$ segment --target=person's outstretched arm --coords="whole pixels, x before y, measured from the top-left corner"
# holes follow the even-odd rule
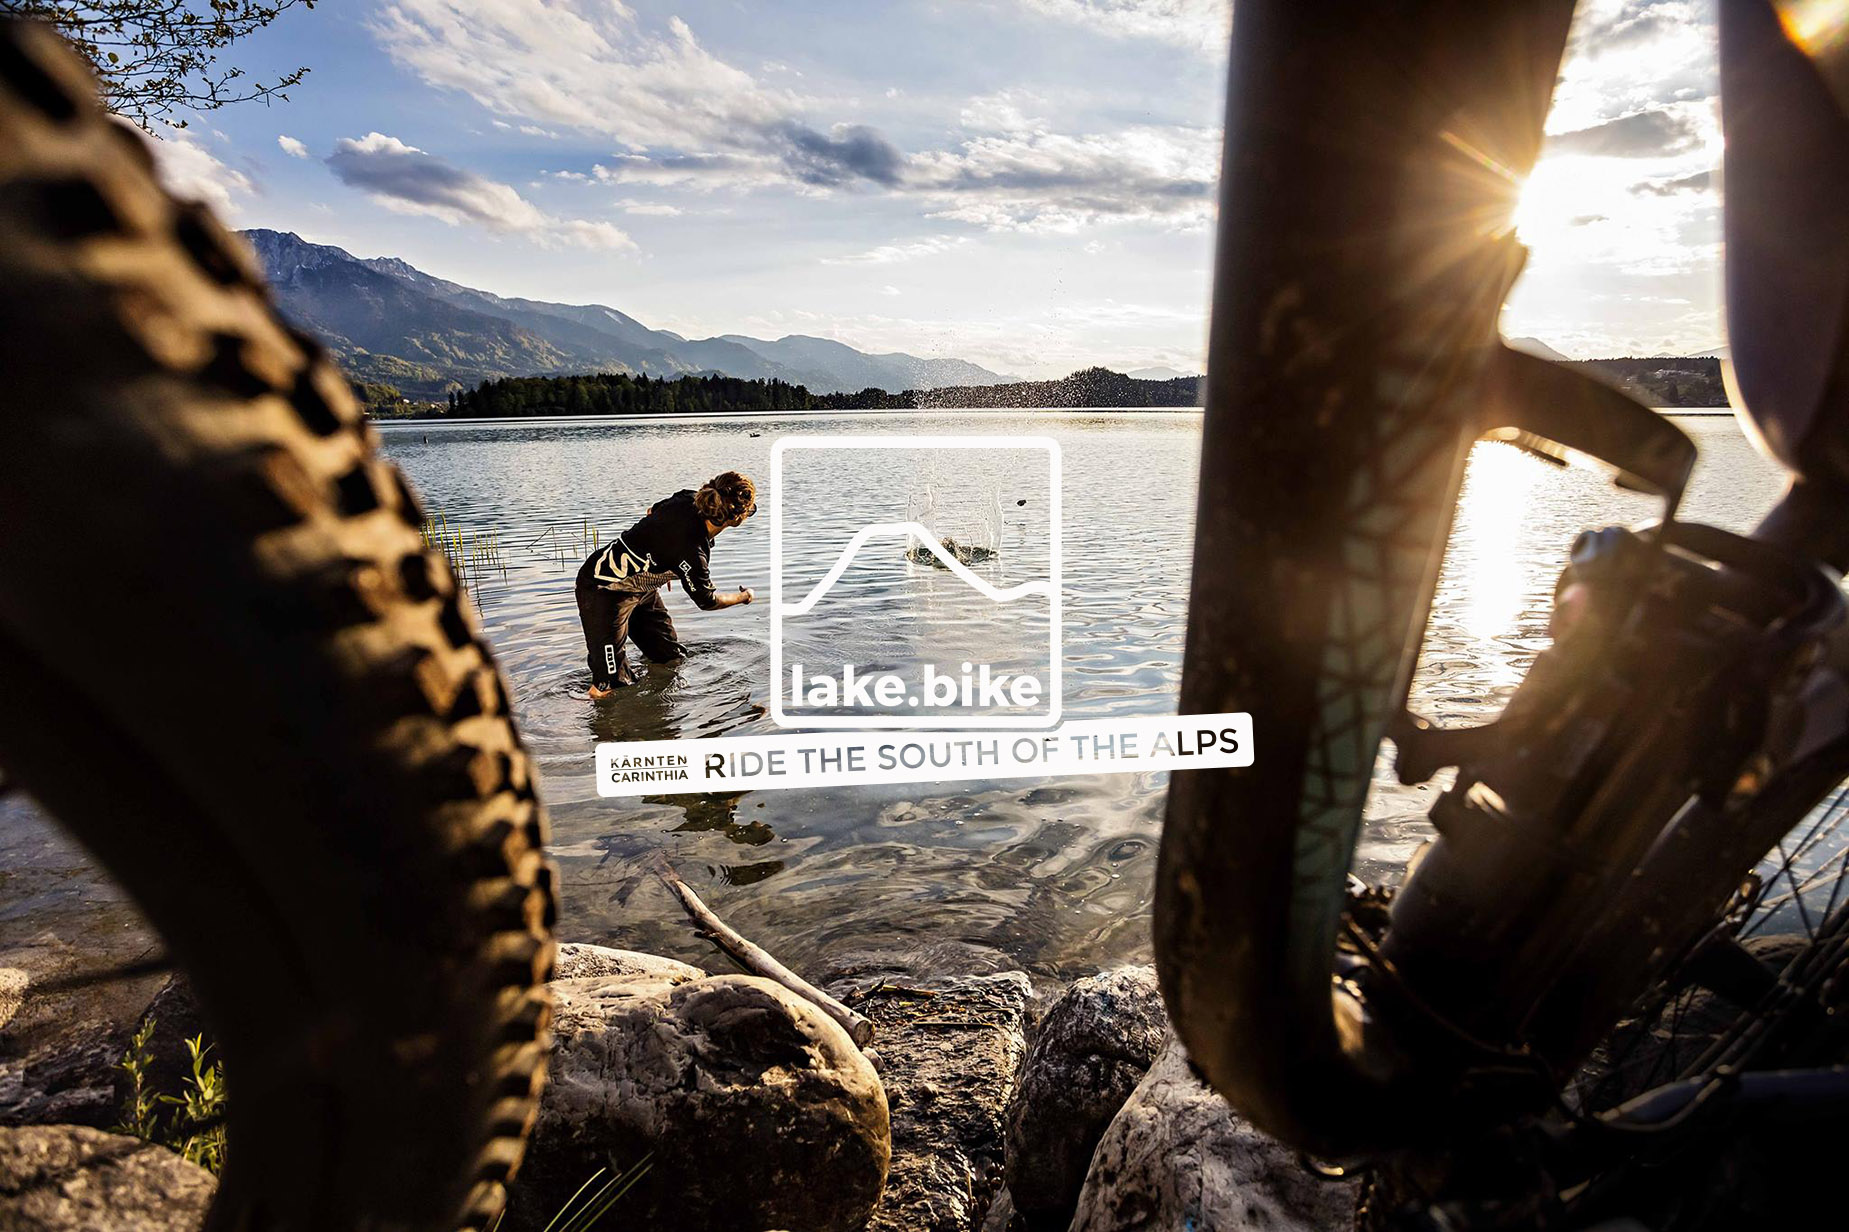
[[[707,551],[697,548],[673,567],[681,580],[685,593],[701,610],[715,610],[752,602],[755,594],[748,588],[723,594],[716,591],[710,576]]]

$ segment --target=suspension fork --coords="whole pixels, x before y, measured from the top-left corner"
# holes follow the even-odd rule
[[[1573,3],[1241,1],[1235,14],[1193,579],[1181,702],[1183,713],[1251,710],[1259,756],[1249,769],[1176,773],[1171,784],[1155,901],[1155,947],[1165,1000],[1193,1061],[1234,1105],[1265,1130],[1311,1152],[1335,1157],[1404,1141],[1436,1102],[1399,1099],[1407,1072],[1357,1004],[1332,988],[1331,966],[1344,889],[1377,748],[1406,693],[1471,441],[1515,417],[1487,409],[1485,373],[1497,363],[1497,313],[1523,259],[1508,224],[1521,178],[1534,162]]]

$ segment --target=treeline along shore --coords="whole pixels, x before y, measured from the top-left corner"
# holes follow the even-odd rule
[[[456,392],[434,409],[438,415],[472,418],[678,414],[927,409],[1084,407],[1190,408],[1198,404],[1199,377],[1144,381],[1096,367],[1057,380],[891,392],[876,388],[821,394],[775,379],[742,379],[717,375],[653,378],[616,374],[546,377],[513,377],[487,381],[470,390]]]
[[[878,388],[821,394],[775,379],[746,379],[715,375],[656,378],[617,373],[499,378],[449,394],[445,403],[409,403],[368,387],[366,400],[376,413],[396,418],[510,418],[876,410],[1092,408],[1101,409],[1188,408],[1200,405],[1200,376],[1145,381],[1103,368],[1088,368],[1055,380],[889,392]],[[1727,406],[1718,359],[1710,357],[1629,357],[1567,362],[1564,366],[1584,369],[1646,404],[1659,407],[1716,408]]]

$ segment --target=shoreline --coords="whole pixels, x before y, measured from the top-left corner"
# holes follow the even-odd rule
[[[377,429],[424,427],[431,425],[486,426],[533,424],[556,424],[579,426],[618,423],[661,424],[675,422],[774,421],[815,418],[826,419],[886,417],[920,417],[1012,418],[1028,415],[1046,415],[1092,417],[1102,415],[1147,418],[1201,417],[1203,408],[1150,408],[1146,407],[1030,408],[954,408],[941,410],[925,408],[708,412],[686,412],[640,415],[464,417],[432,416],[365,417]],[[1732,407],[1649,407],[1664,417],[1718,417],[1735,415]]]

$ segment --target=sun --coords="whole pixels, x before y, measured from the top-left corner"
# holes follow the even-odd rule
[[[1556,158],[1539,161],[1521,188],[1512,219],[1518,239],[1531,249],[1544,249],[1570,240],[1576,221],[1589,213],[1585,160]]]

